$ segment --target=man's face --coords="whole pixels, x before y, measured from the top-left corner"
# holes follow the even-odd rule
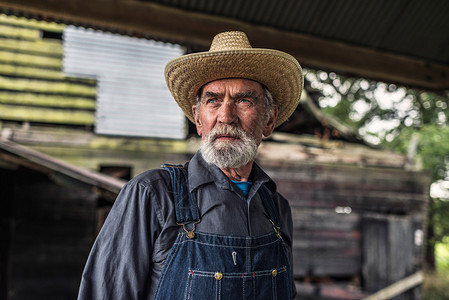
[[[211,82],[203,86],[200,94],[201,102],[198,113],[196,105],[192,108],[195,117],[198,134],[202,137],[202,152],[204,157],[205,151],[209,151],[212,160],[216,156],[221,156],[226,163],[216,164],[222,168],[227,167],[234,168],[246,163],[253,159],[260,143],[263,135],[267,136],[271,134],[274,128],[276,114],[277,112],[276,107],[273,111],[270,117],[266,118],[266,110],[263,98],[264,97],[262,85],[254,81],[245,79],[224,79]],[[239,156],[243,156],[239,160]]]

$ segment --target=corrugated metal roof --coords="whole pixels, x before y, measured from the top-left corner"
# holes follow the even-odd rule
[[[65,1],[42,0],[0,1],[0,12],[26,16],[68,24],[99,29],[131,36],[162,40],[168,42],[181,44],[189,48],[189,52],[206,50],[213,36],[222,30],[244,30],[255,47],[266,47],[284,51],[296,57],[303,66],[333,71],[351,76],[356,76],[413,87],[442,91],[449,88],[449,2],[445,0],[422,1],[418,0],[334,0],[276,0],[147,0],[106,2],[102,1],[76,0],[77,6]]]
[[[188,1],[178,0],[140,0],[144,2],[151,2],[187,10],[230,18],[250,23],[328,39],[404,55],[432,62],[447,64],[449,60],[449,1],[441,0],[426,1],[416,0],[397,0],[393,1],[385,0],[351,0],[339,1],[317,0],[280,0],[276,1],[264,0],[247,1],[239,0],[192,0]]]
[[[182,139],[186,137],[186,120],[181,110],[177,105],[166,86],[164,76],[164,68],[168,61],[183,54],[184,50],[181,46],[149,40],[135,38],[70,26],[64,30],[64,71],[68,76],[98,78],[96,121],[95,128],[96,132],[101,134]]]

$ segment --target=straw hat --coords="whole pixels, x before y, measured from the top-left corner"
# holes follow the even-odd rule
[[[288,54],[280,51],[270,49],[252,48],[245,33],[236,31],[222,32],[215,36],[208,52],[194,53],[182,56],[171,61],[165,67],[165,77],[168,87],[176,101],[190,121],[195,122],[191,107],[196,104],[196,96],[200,88],[207,83],[215,80],[229,78],[241,78],[254,80],[266,86],[273,96],[275,102],[278,106],[278,118],[275,126],[282,124],[291,115],[298,105],[303,86],[303,79],[301,67],[295,58]]]

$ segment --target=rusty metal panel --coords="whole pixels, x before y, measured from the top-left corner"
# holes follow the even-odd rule
[[[186,135],[186,118],[172,97],[165,83],[164,74],[164,69],[167,62],[183,54],[184,50],[181,46],[155,41],[129,37],[71,26],[67,26],[63,34],[64,46],[64,73],[68,76],[94,78],[98,80],[95,133],[110,135],[183,139]]]

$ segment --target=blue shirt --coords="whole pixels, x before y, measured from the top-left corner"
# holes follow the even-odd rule
[[[233,183],[237,185],[238,188],[242,191],[245,196],[245,197],[249,195],[248,194],[252,184],[252,182],[246,181],[236,181],[232,180]]]

